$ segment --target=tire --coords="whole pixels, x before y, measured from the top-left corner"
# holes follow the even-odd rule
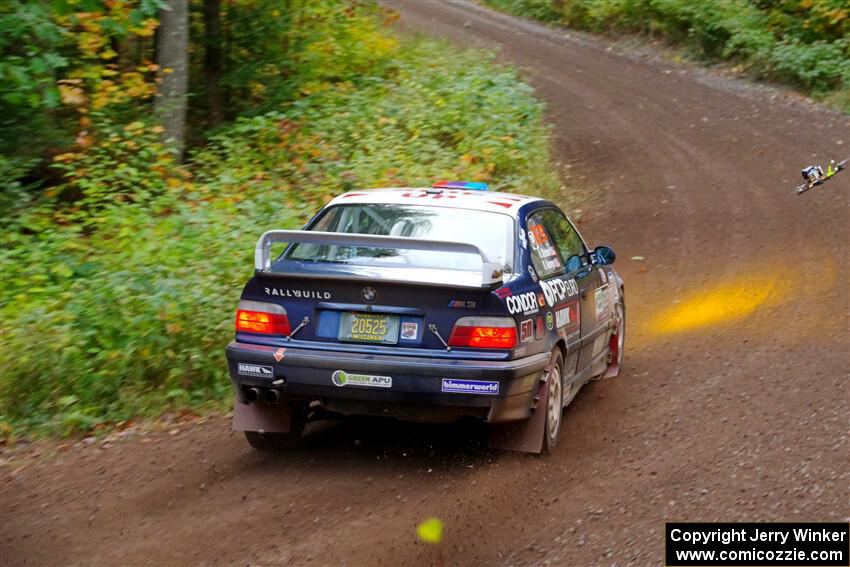
[[[547,372],[548,392],[546,407],[546,412],[543,435],[543,453],[552,454],[559,440],[562,423],[563,405],[563,356],[557,348],[553,355],[551,364]]]
[[[250,446],[255,449],[261,451],[288,451],[296,449],[302,446],[302,434],[306,422],[307,410],[305,406],[298,406],[293,408],[292,418],[290,424],[290,433],[270,432],[244,431],[245,437]]]

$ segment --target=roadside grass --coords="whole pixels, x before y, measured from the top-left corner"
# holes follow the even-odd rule
[[[828,0],[804,0],[776,3],[756,3],[746,0],[721,0],[710,2],[695,2],[687,0],[483,0],[485,4],[503,12],[595,33],[622,33],[642,35],[661,39],[696,59],[709,62],[728,61],[739,71],[759,79],[788,85],[843,112],[850,113],[850,7],[845,3]]]
[[[159,140],[159,128],[143,121],[117,125],[94,115],[98,137],[88,151],[56,157],[65,181],[34,202],[22,194],[3,209],[2,292],[2,372],[0,376],[0,435],[8,441],[24,436],[85,434],[168,412],[220,410],[232,397],[223,349],[232,336],[234,310],[242,286],[252,274],[255,239],[266,229],[299,227],[332,196],[352,188],[429,184],[439,178],[486,181],[493,189],[555,195],[560,186],[550,159],[549,131],[542,121],[542,106],[512,68],[494,63],[491,55],[478,51],[461,51],[444,42],[400,40],[373,19],[321,48],[329,53],[345,52],[349,42],[372,46],[373,65],[317,72],[295,98],[259,115],[243,117],[213,135],[208,145],[193,152],[185,166],[177,166]]]

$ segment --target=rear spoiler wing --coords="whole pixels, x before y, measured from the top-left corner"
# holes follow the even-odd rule
[[[473,244],[390,236],[355,234],[315,231],[291,230],[272,230],[264,233],[258,241],[255,250],[255,270],[259,273],[269,273],[271,265],[270,251],[272,244],[282,242],[289,243],[330,245],[355,247],[434,251],[439,252],[470,254],[481,258],[481,280],[476,287],[488,287],[503,281],[503,265],[489,262],[481,249]]]

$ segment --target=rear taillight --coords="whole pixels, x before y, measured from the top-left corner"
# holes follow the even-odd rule
[[[242,300],[239,304],[236,316],[236,331],[289,336],[291,329],[285,308],[276,304],[254,301]]]
[[[448,345],[458,347],[489,348],[510,349],[517,345],[517,332],[515,323],[512,318],[491,317],[463,317],[456,322],[449,339]]]

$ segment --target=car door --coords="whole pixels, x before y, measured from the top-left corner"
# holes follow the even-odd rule
[[[564,260],[554,236],[552,229],[544,220],[550,209],[544,208],[532,212],[526,220],[531,261],[542,292],[540,299],[541,315],[545,317],[546,327],[550,334],[551,341],[555,342],[559,337],[565,340],[568,352],[564,365],[565,376],[575,376],[581,346],[580,333],[580,307],[579,292],[575,279],[568,275]]]
[[[574,280],[578,289],[580,309],[580,333],[581,345],[577,365],[577,373],[581,374],[586,371],[592,375],[604,369],[604,352],[607,336],[609,311],[607,287],[607,277],[592,261],[586,245],[577,230],[560,210],[551,208],[542,211],[542,220],[556,244],[564,264],[566,277]]]

